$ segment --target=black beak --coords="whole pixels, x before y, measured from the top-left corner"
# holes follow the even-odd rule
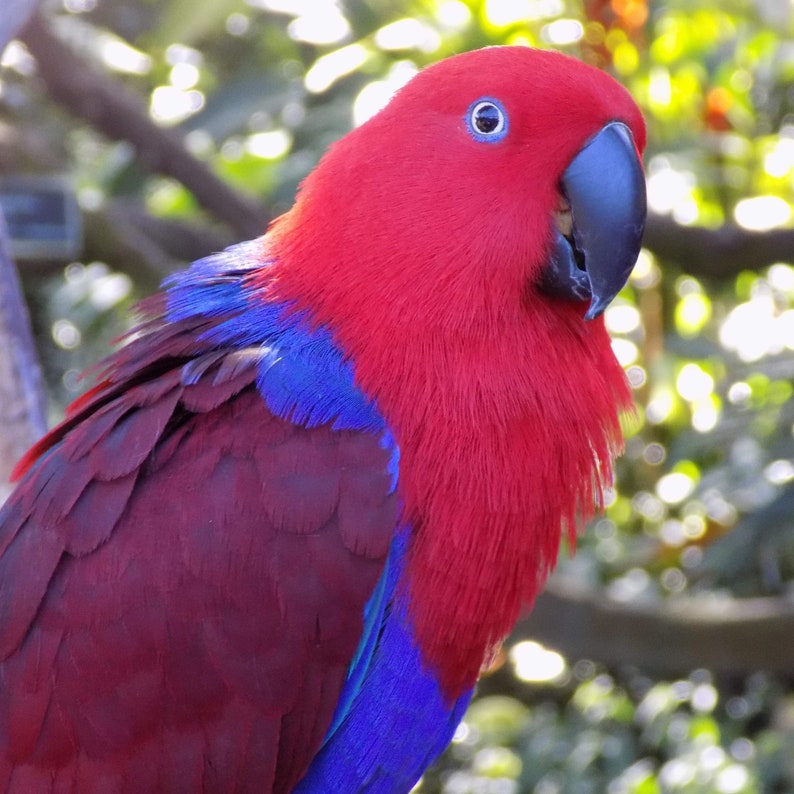
[[[570,205],[572,220],[569,234],[555,227],[555,239],[549,265],[543,284],[545,292],[568,300],[591,301],[584,318],[589,320],[599,316],[625,284],[639,254],[646,216],[646,198],[644,174],[629,128],[621,122],[611,122],[590,139],[564,172],[560,187],[564,197]]]

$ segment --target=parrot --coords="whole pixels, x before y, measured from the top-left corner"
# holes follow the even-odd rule
[[[15,489],[0,513],[0,792],[23,792],[392,793],[408,792],[453,738],[482,670],[543,587],[565,538],[603,508],[623,442],[620,417],[632,407],[630,385],[613,352],[603,312],[626,283],[639,255],[646,213],[643,115],[627,90],[607,73],[560,52],[514,45],[460,52],[418,71],[378,113],[331,145],[299,188],[293,205],[255,239],[209,255],[165,280],[162,291],[142,301],[134,331],[95,369],[93,383],[15,468]]]

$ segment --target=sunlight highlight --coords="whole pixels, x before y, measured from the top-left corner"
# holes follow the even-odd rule
[[[656,493],[659,498],[667,504],[677,504],[683,501],[693,493],[695,486],[694,480],[689,476],[681,472],[672,472],[659,479],[656,485]]]
[[[200,78],[200,72],[198,68],[195,64],[186,62],[181,62],[174,65],[171,70],[169,76],[170,83],[175,87],[181,90],[187,90],[193,88],[198,82]]]
[[[289,24],[287,30],[289,35],[293,40],[320,45],[334,44],[343,40],[350,34],[351,29],[347,20],[338,8],[334,6],[319,6],[310,13],[299,16]]]
[[[389,24],[379,29],[375,35],[375,43],[380,49],[387,50],[417,49],[423,52],[431,53],[438,49],[441,44],[441,37],[433,28],[416,19],[406,18]]]
[[[714,388],[714,379],[697,364],[691,362],[683,366],[676,382],[676,387],[679,394],[686,400],[690,402],[694,402],[702,400],[711,395]]]
[[[661,424],[666,421],[673,411],[675,407],[675,396],[672,391],[663,387],[659,387],[653,390],[651,399],[646,406],[646,418],[652,424]]]
[[[550,682],[560,678],[565,674],[567,667],[565,660],[559,653],[553,651],[534,641],[521,641],[510,650],[510,658],[514,665],[516,676],[521,680],[527,682]]]
[[[582,39],[584,33],[584,29],[582,25],[578,20],[572,19],[558,19],[548,24],[543,27],[541,33],[543,40],[556,46],[563,46],[572,44]]]
[[[246,151],[255,156],[264,159],[278,159],[288,152],[292,142],[292,137],[285,131],[281,129],[257,133],[251,135],[246,139],[245,146]]]
[[[612,339],[611,346],[614,354],[619,363],[625,368],[635,363],[639,357],[639,350],[636,344],[626,339]]]
[[[794,480],[794,465],[791,460],[783,459],[779,459],[770,463],[764,470],[764,475],[768,482],[778,486],[786,484]]]
[[[712,315],[711,303],[708,296],[700,292],[692,292],[684,295],[675,307],[675,320],[677,329],[685,336],[694,336],[700,333]]]
[[[672,98],[672,83],[669,70],[661,66],[656,66],[650,70],[648,89],[649,101],[652,107],[659,108],[667,108],[671,104]]]
[[[759,295],[744,303],[738,305],[728,314],[719,331],[720,343],[727,349],[736,352],[741,360],[747,362],[754,362],[771,353],[779,352],[784,348],[778,334],[779,323],[775,317],[775,305],[772,297],[768,295]]]
[[[198,111],[204,106],[205,96],[198,90],[183,91],[173,86],[159,86],[152,92],[150,104],[150,115],[158,122],[168,125],[179,123]]]
[[[653,254],[647,248],[642,248],[629,278],[631,284],[642,290],[649,289],[657,285],[661,279],[661,271],[655,261]]]
[[[442,26],[448,30],[453,31],[463,30],[470,22],[472,17],[471,12],[466,4],[457,0],[447,0],[439,5],[436,14],[438,20]]]
[[[496,27],[506,27],[533,19],[556,17],[563,13],[564,6],[561,0],[485,0],[484,12],[488,23]]]
[[[336,43],[345,39],[351,32],[350,25],[338,0],[247,0],[248,4],[268,11],[290,15],[294,17],[287,27],[288,34],[292,40],[322,45]]]
[[[684,224],[694,223],[698,216],[698,206],[692,194],[696,184],[695,175],[688,171],[677,171],[667,162],[666,158],[654,158],[649,165],[649,171],[647,179],[647,196],[649,209],[657,213],[672,215],[677,222]]]
[[[322,14],[328,13],[329,9],[334,9],[338,10],[338,4],[337,0],[246,0],[249,4],[263,9],[280,13],[289,14],[295,16],[311,14],[313,12],[318,12]]]
[[[612,333],[627,334],[637,330],[641,324],[641,317],[639,312],[635,307],[628,304],[622,304],[616,303],[607,308],[604,316],[607,329]]]
[[[766,173],[774,178],[784,178],[794,167],[794,139],[789,137],[781,137],[775,144],[773,149],[764,156],[764,169]]]
[[[691,423],[694,430],[701,433],[707,433],[714,429],[719,422],[720,414],[720,407],[718,402],[713,395],[709,396],[698,401],[693,404]]]
[[[36,68],[36,64],[35,60],[23,43],[18,41],[10,41],[0,55],[0,67],[4,68],[11,69],[22,75],[27,76],[34,74]]]
[[[57,346],[65,350],[72,350],[80,346],[82,342],[82,336],[80,331],[69,319],[58,319],[52,324],[51,333],[53,339]]]
[[[102,34],[101,43],[99,48],[100,56],[105,65],[117,72],[140,75],[148,74],[152,66],[152,59],[145,53],[133,47],[121,39],[110,34]]]
[[[304,84],[308,92],[318,94],[324,92],[333,85],[336,81],[357,69],[366,62],[369,55],[368,51],[360,44],[353,44],[334,51],[317,59],[307,72],[304,79]]]
[[[791,208],[785,200],[777,196],[771,195],[766,195],[744,199],[738,202],[734,210],[734,219],[743,228],[754,231],[766,231],[786,224],[791,219]]]
[[[791,265],[784,263],[777,263],[770,266],[767,275],[767,280],[772,287],[779,290],[794,296],[794,269]]]
[[[117,305],[131,294],[133,289],[133,283],[130,277],[125,273],[113,272],[94,279],[89,286],[89,299],[92,306],[99,312],[104,312]]]

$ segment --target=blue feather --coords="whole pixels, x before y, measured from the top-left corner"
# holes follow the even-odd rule
[[[208,326],[200,338],[220,347],[255,347],[260,352],[258,386],[270,410],[279,417],[310,427],[329,423],[337,430],[361,430],[375,433],[385,431],[385,424],[373,402],[355,385],[353,368],[333,342],[330,332],[323,327],[313,328],[304,313],[285,303],[268,301],[261,288],[256,289],[246,277],[268,266],[257,259],[260,246],[247,242],[196,262],[187,271],[172,276],[167,282],[166,318],[171,322],[199,316],[207,318]]]

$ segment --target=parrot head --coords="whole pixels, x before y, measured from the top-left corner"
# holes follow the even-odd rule
[[[336,144],[304,184],[295,207],[270,237],[301,239],[290,231],[298,224],[324,234],[318,251],[360,252],[355,262],[340,257],[324,278],[355,278],[359,284],[348,294],[353,312],[359,312],[367,281],[382,323],[398,295],[409,296],[415,308],[450,325],[439,306],[447,301],[468,315],[481,309],[487,316],[517,306],[525,293],[574,305],[588,320],[599,316],[625,283],[639,252],[646,211],[644,179],[640,156],[645,143],[645,128],[639,109],[624,88],[605,73],[562,54],[523,47],[494,47],[450,57],[418,73],[378,114]],[[344,311],[344,299],[334,297],[335,312]]]

